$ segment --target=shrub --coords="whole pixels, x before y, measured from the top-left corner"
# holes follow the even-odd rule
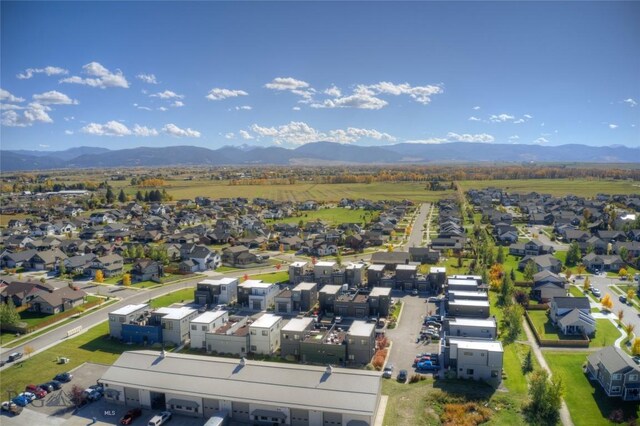
[[[620,423],[624,422],[624,413],[622,409],[616,409],[611,412],[608,418],[611,421],[616,423]]]
[[[491,418],[492,410],[486,407],[481,406],[474,402],[469,402],[463,404],[451,403],[444,405],[444,412],[441,416],[442,423],[446,426],[475,426],[485,422]]]

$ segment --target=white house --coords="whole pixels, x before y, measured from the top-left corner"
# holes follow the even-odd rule
[[[122,324],[128,324],[142,315],[147,310],[149,310],[149,305],[145,303],[141,303],[143,304],[128,305],[111,312],[108,314],[109,320],[109,324],[110,336],[114,338],[121,339]]]
[[[163,341],[166,344],[171,344],[180,345],[185,343],[189,338],[190,321],[197,316],[198,313],[196,309],[185,307],[176,308],[162,307],[153,312],[153,315],[161,316],[161,320]]]
[[[212,332],[225,323],[228,319],[228,312],[223,310],[219,310],[217,311],[209,311],[192,319],[190,323],[190,344],[191,348],[206,348],[206,333]]]
[[[259,354],[271,355],[276,352],[280,345],[280,333],[283,326],[282,317],[267,313],[263,315],[255,321],[249,326],[250,334],[250,351]]]
[[[246,280],[238,286],[238,302],[243,305],[247,305],[252,310],[260,311],[265,310],[274,304],[276,295],[279,293],[279,286],[273,283],[266,283],[259,280]]]

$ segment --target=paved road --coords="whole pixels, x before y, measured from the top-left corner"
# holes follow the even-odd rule
[[[537,233],[537,239],[544,244],[553,247],[555,251],[567,251],[569,247],[568,244],[560,243],[556,241],[551,241],[549,237],[543,232],[541,226],[533,226],[529,228],[523,228],[525,229],[529,229],[531,233]]]
[[[613,307],[611,311],[616,318],[617,312],[622,309],[624,313],[623,323],[631,323],[635,325],[636,335],[640,335],[640,314],[634,307],[623,303],[619,301],[619,295],[608,287],[613,284],[625,283],[619,286],[624,290],[625,286],[628,284],[637,286],[637,284],[632,281],[623,282],[616,278],[611,278],[604,276],[590,276],[590,281],[592,285],[600,290],[603,297],[606,293],[610,294],[613,302]],[[583,280],[577,280],[575,285],[582,286]]]
[[[423,241],[423,226],[431,207],[430,203],[423,203],[420,207],[420,209],[412,226],[412,231],[410,235],[406,244],[406,250],[410,247],[417,247],[422,245]]]

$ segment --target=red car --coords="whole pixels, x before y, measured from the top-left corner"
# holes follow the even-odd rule
[[[47,391],[41,388],[36,386],[36,385],[31,384],[26,386],[25,391],[35,394],[38,399],[44,398],[47,394]]]
[[[140,408],[136,408],[129,410],[120,420],[120,424],[125,425],[130,425],[137,417],[141,416],[142,412]]]

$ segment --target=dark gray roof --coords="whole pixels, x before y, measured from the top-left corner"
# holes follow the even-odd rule
[[[630,357],[619,348],[612,346],[608,346],[597,352],[592,354],[588,358],[590,363],[597,366],[600,362],[609,373],[619,372],[623,370],[627,370],[634,369],[640,373],[640,367],[633,362]]]
[[[590,310],[590,305],[588,297],[554,297],[552,301],[558,308],[563,309],[585,309]]]

